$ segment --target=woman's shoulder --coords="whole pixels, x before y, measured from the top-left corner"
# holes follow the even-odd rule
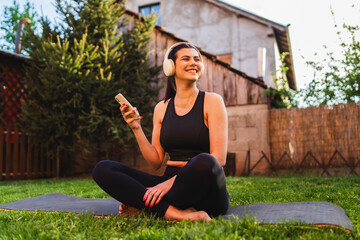
[[[223,100],[222,96],[216,93],[210,92],[206,92],[205,96],[204,105],[204,118],[207,123],[211,117],[213,120],[214,118],[219,120],[215,120],[217,121],[223,121],[223,119],[219,119],[218,116],[225,116],[226,118],[226,107]]]
[[[163,100],[157,103],[154,109],[154,115],[160,117],[162,120],[162,118],[164,115],[167,108],[167,106],[169,102],[170,99],[169,99],[165,101],[163,101]]]
[[[206,104],[209,104],[210,106],[214,104],[224,104],[224,102],[222,96],[216,93],[212,92],[205,92],[205,100]]]
[[[166,109],[167,106],[169,101],[171,100],[169,99],[165,101],[163,100],[159,102],[155,105],[155,111],[160,111]]]

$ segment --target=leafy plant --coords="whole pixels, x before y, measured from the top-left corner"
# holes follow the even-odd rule
[[[297,103],[294,97],[295,93],[289,88],[288,82],[286,78],[286,74],[289,68],[286,66],[285,59],[289,54],[287,53],[281,53],[280,58],[281,64],[279,70],[277,70],[277,72],[273,74],[273,78],[275,85],[275,89],[271,88],[266,89],[263,93],[270,97],[271,105],[272,108],[285,108],[296,107]]]
[[[155,23],[155,18],[151,16],[142,20],[138,19],[132,29],[127,31],[124,5],[115,3],[111,0],[80,0],[64,1],[56,0],[57,11],[62,17],[62,21],[52,29],[48,21],[42,21],[42,36],[30,34],[29,53],[32,60],[26,70],[26,78],[31,97],[24,102],[22,120],[27,132],[39,138],[42,144],[46,144],[51,149],[55,149],[62,154],[64,161],[68,163],[74,161],[69,153],[80,154],[84,152],[97,154],[103,158],[108,157],[111,152],[126,148],[137,149],[133,134],[124,122],[120,113],[118,104],[113,97],[119,92],[123,93],[133,105],[138,107],[140,112],[144,116],[143,127],[146,134],[150,133],[152,109],[157,98],[157,89],[153,83],[157,83],[159,68],[149,65],[147,48]],[[67,171],[71,170],[71,164],[67,166]],[[90,170],[94,163],[90,163]]]
[[[359,40],[360,27],[343,24],[341,29],[344,31],[338,30],[337,34],[339,38],[342,58],[336,57],[335,56],[334,52],[328,52],[326,58],[321,62],[308,61],[307,64],[314,69],[314,74],[313,79],[306,88],[299,92],[299,97],[301,97],[306,105],[327,105],[345,103],[360,101],[360,38]],[[334,28],[339,28],[336,24]]]

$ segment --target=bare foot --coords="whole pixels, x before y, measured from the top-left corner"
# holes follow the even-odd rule
[[[192,212],[187,214],[184,219],[188,219],[193,221],[200,220],[207,222],[210,222],[211,220],[210,216],[204,211],[195,211],[197,212]]]
[[[190,213],[198,211],[194,208],[190,208],[192,207],[182,210],[187,213]]]
[[[122,203],[119,206],[119,215],[126,217],[138,216],[142,211],[136,208],[126,205]]]
[[[207,222],[210,222],[211,220],[210,216],[204,211],[197,211],[197,210],[193,208],[189,208],[184,210],[181,210],[172,206],[169,206],[168,210],[166,212],[164,217],[166,218],[173,219],[177,219],[182,220],[180,219],[195,221],[199,220]],[[120,215],[124,217],[134,217],[138,216],[142,213],[144,213],[144,212],[136,208],[121,203],[119,206],[119,215]]]
[[[184,210],[181,210],[170,205],[166,212],[164,216],[166,218],[173,219],[177,219],[182,220],[180,219],[188,220],[197,221],[195,220],[200,220],[208,222],[212,221],[211,220],[210,216],[204,211],[197,211],[197,210],[193,208],[189,208]]]

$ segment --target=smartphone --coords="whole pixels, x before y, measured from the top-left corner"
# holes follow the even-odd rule
[[[128,106],[126,110],[128,111],[132,111],[135,110],[135,112],[133,113],[136,117],[140,117],[140,115],[138,111],[133,107],[121,93],[120,93],[115,96],[116,101],[121,105],[123,104],[127,104]]]

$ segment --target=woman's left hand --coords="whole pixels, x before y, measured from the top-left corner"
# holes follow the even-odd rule
[[[166,181],[154,186],[155,187],[149,187],[144,196],[143,201],[145,201],[145,206],[147,206],[151,207],[159,203],[163,196],[167,194],[171,188],[175,179],[175,177],[171,178]]]

